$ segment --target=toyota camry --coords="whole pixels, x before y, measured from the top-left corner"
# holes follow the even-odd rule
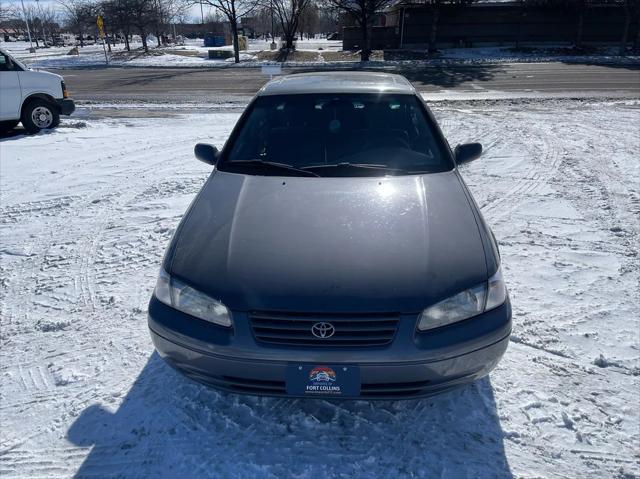
[[[195,157],[212,166],[212,172],[181,221],[167,249],[149,308],[148,321],[155,347],[162,358],[189,377],[220,389],[238,393],[295,397],[398,399],[426,396],[466,384],[491,372],[505,352],[511,331],[511,306],[502,274],[498,245],[464,182],[458,167],[481,156],[482,146],[474,142],[450,148],[430,110],[411,84],[403,76],[366,72],[331,72],[288,75],[269,81],[247,107],[221,151],[204,142],[195,146]]]

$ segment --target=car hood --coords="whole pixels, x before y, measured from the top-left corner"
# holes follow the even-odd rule
[[[183,219],[167,262],[170,272],[199,290],[223,302],[232,309],[313,312],[417,312],[429,305],[485,280],[487,273],[484,251],[474,215],[457,171],[443,173],[379,178],[323,178],[256,176],[217,172],[212,175]]]

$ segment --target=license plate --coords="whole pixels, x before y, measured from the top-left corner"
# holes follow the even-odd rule
[[[299,396],[336,397],[355,397],[360,395],[361,380],[359,367],[354,365],[297,364],[289,364],[286,369],[285,376],[287,394]]]

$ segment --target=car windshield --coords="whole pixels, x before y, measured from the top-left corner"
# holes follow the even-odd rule
[[[441,172],[452,169],[453,165],[444,143],[422,104],[414,95],[376,94],[300,94],[258,97],[252,105],[228,151],[217,167],[223,171],[233,171],[242,164],[242,173],[265,174],[279,174],[276,169],[255,167],[259,165],[266,167],[266,163],[276,163],[314,172],[319,176],[377,176]]]

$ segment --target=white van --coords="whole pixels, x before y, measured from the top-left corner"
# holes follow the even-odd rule
[[[7,131],[15,127],[20,121],[27,131],[33,133],[58,126],[60,119],[60,115],[70,115],[75,109],[75,104],[69,97],[62,76],[47,72],[30,70],[23,64],[11,56],[4,50],[0,48],[0,131]]]

